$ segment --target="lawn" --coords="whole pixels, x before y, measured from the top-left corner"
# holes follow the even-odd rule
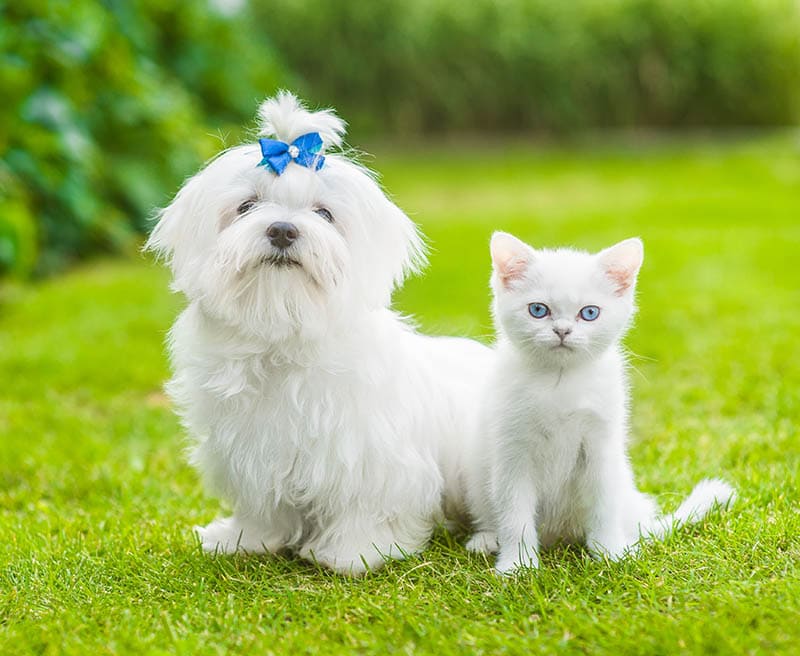
[[[640,558],[616,564],[594,562],[578,549],[546,553],[540,571],[514,580],[497,580],[485,559],[465,553],[461,536],[439,532],[427,552],[359,580],[344,579],[298,560],[259,557],[206,557],[189,530],[221,513],[219,501],[206,497],[183,457],[184,436],[160,388],[168,375],[163,338],[182,301],[167,292],[167,274],[147,259],[92,262],[44,283],[0,289],[0,654],[402,653],[721,653],[795,653],[800,637],[800,514],[798,510],[800,397],[800,142],[797,133],[717,139],[602,141],[566,146],[476,143],[377,149],[372,164],[394,197],[421,225],[431,244],[431,266],[396,296],[396,307],[414,316],[423,330],[492,339],[488,307],[488,238],[495,228],[512,232],[535,245],[569,244],[593,250],[637,234],[647,250],[639,287],[640,314],[627,342],[633,354],[632,458],[639,484],[671,509],[701,476],[722,475],[737,487],[741,499],[731,511],[645,548]]]

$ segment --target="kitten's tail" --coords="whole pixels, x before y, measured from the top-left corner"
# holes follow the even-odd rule
[[[736,500],[736,493],[734,488],[727,483],[719,479],[704,479],[697,484],[687,498],[683,501],[675,512],[668,515],[657,517],[644,532],[657,539],[663,538],[676,529],[681,527],[699,522],[715,508],[726,509]]]

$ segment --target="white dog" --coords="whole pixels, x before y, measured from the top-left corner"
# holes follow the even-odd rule
[[[276,137],[226,150],[186,184],[160,218],[146,246],[168,258],[173,274],[173,287],[190,301],[171,330],[169,342],[175,374],[167,387],[194,442],[192,460],[213,491],[231,503],[234,515],[196,529],[207,552],[274,552],[287,548],[338,571],[355,574],[422,548],[441,518],[461,440],[475,428],[480,388],[491,352],[470,340],[420,336],[389,307],[392,290],[424,262],[422,244],[414,223],[384,195],[369,173],[342,155],[322,155],[324,147],[340,146],[345,124],[330,111],[309,112],[291,95],[283,92],[260,107],[261,133]]]

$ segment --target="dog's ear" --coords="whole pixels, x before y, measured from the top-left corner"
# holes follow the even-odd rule
[[[175,278],[179,277],[179,272],[184,269],[190,254],[197,251],[204,208],[203,186],[200,180],[202,171],[187,181],[167,207],[159,211],[156,224],[144,246],[144,250],[153,252],[170,266]]]
[[[392,289],[400,287],[408,276],[418,273],[427,265],[427,247],[417,226],[400,208],[386,198],[389,207],[386,211],[394,215],[391,220],[394,225],[396,236],[393,240],[395,247],[395,257],[396,267],[393,273]]]
[[[352,222],[350,233],[351,246],[354,252],[355,284],[361,287],[363,297],[370,307],[386,307],[390,305],[392,292],[400,286],[408,276],[421,270],[427,262],[425,244],[416,224],[384,194],[371,172],[347,160],[347,165],[339,169],[348,177],[347,183],[353,191],[353,208],[358,218]]]
[[[426,263],[425,246],[417,227],[406,214],[386,197],[372,172],[349,159],[345,154],[327,154],[326,167],[320,175],[327,176],[345,175],[347,186],[353,185],[357,193],[353,196],[353,203],[361,218],[350,227],[350,239],[358,254],[354,265],[357,269],[357,281],[368,304],[374,307],[389,306],[392,292],[403,283],[407,276],[420,270]],[[290,92],[281,91],[263,102],[258,111],[260,135],[275,138],[288,143],[307,132],[319,132],[325,149],[341,147],[346,125],[331,109],[309,111],[301,101]]]

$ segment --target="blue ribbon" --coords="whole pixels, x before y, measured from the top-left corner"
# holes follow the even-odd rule
[[[290,162],[294,162],[302,166],[315,170],[321,169],[324,163],[325,157],[319,154],[322,150],[323,142],[318,132],[311,132],[303,135],[294,140],[291,144],[271,139],[261,138],[259,142],[263,157],[258,166],[268,167],[278,175],[282,174]]]

